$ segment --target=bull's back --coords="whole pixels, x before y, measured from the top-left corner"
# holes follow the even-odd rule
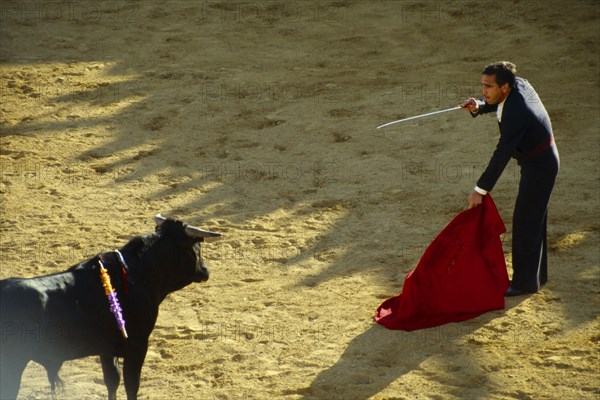
[[[38,361],[46,359],[65,360],[78,358],[99,353],[111,349],[110,335],[103,332],[110,321],[106,316],[108,310],[101,285],[91,274],[84,271],[72,272],[68,271],[63,273],[27,279],[12,278],[0,281],[0,318],[2,325],[1,345],[3,353],[17,352],[25,355],[30,359]]]
[[[18,319],[30,319],[38,317],[46,299],[44,293],[36,289],[35,286],[30,285],[30,279],[11,278],[0,281],[0,321],[7,322]]]
[[[0,353],[3,364],[13,364],[18,365],[32,358],[40,341],[40,329],[39,322],[42,316],[45,298],[44,294],[37,290],[28,283],[28,279],[11,278],[0,281]]]

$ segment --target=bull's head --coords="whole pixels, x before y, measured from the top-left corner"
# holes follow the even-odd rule
[[[199,228],[187,225],[184,224],[184,230],[187,235],[191,238],[195,238],[200,242],[210,238],[222,237],[223,234],[205,230]],[[158,228],[168,219],[160,214],[155,215],[155,221]]]
[[[222,234],[205,230],[185,224],[180,221],[166,218],[159,214],[155,216],[156,228],[156,233],[159,237],[153,249],[150,262],[159,268],[155,269],[162,281],[163,295],[182,288],[193,282],[202,282],[209,279],[209,271],[202,258],[199,244],[207,239],[221,237]]]

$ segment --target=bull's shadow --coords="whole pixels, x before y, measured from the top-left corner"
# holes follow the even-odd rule
[[[523,299],[516,299],[506,304],[506,310],[492,311],[471,320],[459,323],[452,323],[432,328],[409,332],[396,330],[389,330],[375,323],[369,328],[351,341],[337,362],[317,375],[308,388],[287,392],[302,395],[302,400],[358,400],[367,399],[383,391],[394,382],[405,375],[422,369],[422,364],[432,358],[446,366],[440,372],[445,382],[450,381],[453,386],[464,386],[464,396],[468,398],[469,382],[481,378],[481,371],[475,359],[473,359],[471,346],[477,346],[477,331],[496,318],[501,317],[507,309],[517,306]],[[423,393],[412,392],[409,386],[401,392],[394,392],[393,395],[402,395],[413,399]],[[473,397],[488,393],[488,389],[483,382],[476,387],[477,393]]]

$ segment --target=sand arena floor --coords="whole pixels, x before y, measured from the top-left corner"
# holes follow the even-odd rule
[[[597,399],[600,393],[598,347],[599,275],[599,7],[594,1],[580,1],[456,2],[356,1],[154,1],[2,2],[0,30],[1,91],[0,278],[57,273],[94,254],[121,246],[131,237],[151,231],[157,211],[227,235],[204,248],[212,279],[174,293],[163,303],[142,374],[140,399]],[[401,292],[403,280],[433,238],[466,204],[466,199],[494,149],[499,132],[493,116],[473,120],[462,110],[376,132],[375,126],[398,118],[452,106],[479,92],[479,72],[486,63],[509,58],[536,88],[551,116],[562,164],[549,215],[550,281],[539,294],[507,300],[507,308],[466,322],[410,333],[386,330],[371,321],[379,302]],[[67,362],[60,373],[66,385],[59,399],[105,398],[105,391],[97,358]],[[513,160],[494,190],[495,201],[508,229],[504,247],[510,272],[511,219],[519,172]],[[43,368],[32,363],[26,370],[19,399],[49,399],[49,387]]]

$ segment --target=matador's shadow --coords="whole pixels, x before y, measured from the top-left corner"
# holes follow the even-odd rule
[[[444,369],[443,373],[446,379],[458,384],[465,384],[465,375],[476,375],[481,374],[480,368],[472,357],[471,346],[478,346],[476,331],[483,327],[491,321],[501,316],[509,309],[516,306],[527,297],[507,301],[506,309],[486,313],[472,320],[409,332],[396,330],[389,330],[382,326],[375,324],[352,340],[336,363],[319,374],[308,387],[292,393],[303,395],[302,400],[358,400],[367,399],[381,392],[400,377],[417,369],[425,361],[433,356],[438,357],[459,368]],[[480,393],[486,389],[479,385],[477,389]],[[406,395],[411,398],[411,393],[396,393]]]

